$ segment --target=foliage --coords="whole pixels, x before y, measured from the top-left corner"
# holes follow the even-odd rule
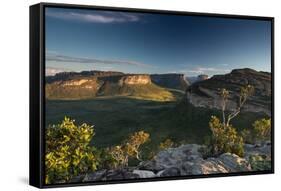
[[[240,156],[244,156],[244,142],[243,137],[239,135],[234,127],[230,124],[231,120],[238,116],[241,111],[242,106],[243,107],[249,96],[253,95],[254,91],[254,87],[250,85],[245,85],[247,86],[241,87],[239,97],[237,103],[237,107],[232,109],[232,110],[227,116],[226,109],[227,103],[230,96],[229,91],[223,88],[221,91],[221,99],[222,122],[216,116],[212,116],[210,121],[209,126],[212,132],[212,139],[210,147],[206,150],[210,150],[214,155],[220,154],[226,152],[234,153]]]
[[[239,97],[237,102],[237,106],[231,113],[226,116],[226,106],[230,95],[229,91],[223,88],[221,91],[222,105],[222,109],[221,107],[222,113],[222,117],[223,122],[222,122],[224,126],[229,126],[232,119],[236,117],[241,111],[241,109],[244,105],[248,98],[250,96],[254,94],[254,87],[250,85],[245,85],[247,86],[243,86],[240,88],[240,92]]]
[[[140,146],[148,141],[149,137],[149,134],[144,132],[145,131],[138,131],[140,132],[136,132],[127,139],[123,144],[115,146],[109,149],[109,153],[113,159],[111,167],[112,166],[115,168],[128,166],[129,158],[134,158],[138,160],[141,160],[140,156],[141,152],[140,150]]]
[[[75,121],[69,118],[65,117],[63,121],[59,124],[47,127],[46,132],[46,149],[45,162],[46,170],[45,168],[46,176],[45,180],[46,184],[57,182],[65,182],[69,181],[72,177],[78,175],[78,174],[96,170],[98,164],[98,160],[95,155],[95,148],[88,145],[94,135],[94,130],[92,126],[85,124],[78,126],[74,123]]]
[[[175,147],[175,144],[172,140],[168,138],[169,139],[167,139],[164,141],[160,143],[159,148],[161,150],[162,150],[173,147],[174,145]]]
[[[257,120],[253,123],[254,131],[255,137],[256,135],[256,140],[264,141],[269,140],[270,140],[271,136],[271,118],[267,119],[263,118],[264,119]]]
[[[256,142],[261,141],[266,141],[270,140],[271,136],[271,118],[267,119],[265,118],[261,118],[263,119],[256,120],[252,125],[253,128],[251,129],[244,129],[241,133],[243,139],[249,143],[255,144]]]
[[[252,155],[251,157],[250,155],[249,161],[251,165],[252,169],[252,170],[257,171],[267,170],[271,170],[271,159],[267,159],[266,156],[258,155]]]
[[[211,147],[212,153],[216,155],[227,152],[234,153],[240,156],[244,156],[244,147],[243,149],[244,142],[242,137],[238,135],[237,131],[231,125],[227,126],[224,126],[217,117],[213,116],[212,115],[209,125],[212,132],[212,140]]]

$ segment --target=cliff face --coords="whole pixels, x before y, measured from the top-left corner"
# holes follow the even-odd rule
[[[121,76],[125,74],[121,72],[109,71],[102,71],[92,70],[94,71],[90,71],[74,72],[64,72],[58,73],[54,76],[47,76],[46,79],[46,83],[51,83],[57,81],[62,81],[69,80],[77,78],[86,77],[99,77],[116,76]]]
[[[152,82],[160,86],[167,88],[183,90],[185,91],[190,84],[187,80],[186,81],[183,74],[154,74],[152,75],[151,76]]]
[[[196,76],[192,77],[186,77],[186,79],[190,84],[190,85],[196,82],[207,80],[209,78],[208,75],[202,74],[200,75],[199,75],[195,77]]]
[[[125,85],[123,84],[130,85],[142,85],[151,84],[151,79],[149,75],[128,75],[121,77],[121,78],[118,83],[120,84],[118,85]]]
[[[199,82],[194,83],[193,85],[189,87],[186,93],[186,99],[192,104],[197,107],[204,107],[221,109],[221,104],[220,89],[224,88],[230,91],[230,97],[227,106],[227,110],[232,110],[238,107],[236,103],[240,92],[240,88],[248,84],[254,86],[255,90],[254,95],[250,96],[245,105],[243,110],[247,111],[256,112],[263,112],[267,114],[267,115],[271,115],[271,74],[266,72],[260,72],[250,69],[237,69],[226,75],[216,75],[209,79]]]
[[[89,71],[90,72],[72,73],[60,73],[55,76],[51,77],[47,77],[46,84],[46,99],[81,99],[94,98],[100,96],[127,96],[136,98],[140,99],[144,99],[160,101],[170,101],[175,99],[172,93],[152,83],[150,75],[142,74],[126,74],[115,72],[111,72]]]

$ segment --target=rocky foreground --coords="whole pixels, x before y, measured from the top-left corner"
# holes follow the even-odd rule
[[[270,159],[271,157],[271,144],[255,145],[245,144],[245,157],[243,158],[231,153],[224,153],[217,157],[211,157],[204,159],[200,150],[202,146],[195,144],[189,144],[180,146],[176,148],[171,148],[161,151],[155,156],[153,160],[141,162],[137,167],[130,167],[121,169],[109,170],[101,170],[84,175],[78,176],[72,179],[71,182],[103,181],[110,180],[117,180],[128,179],[145,178],[166,177],[177,176],[196,175],[207,174],[226,173],[237,172],[252,171],[253,169],[249,161],[250,156],[264,156]]]

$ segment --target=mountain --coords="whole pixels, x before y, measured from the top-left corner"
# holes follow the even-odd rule
[[[190,77],[186,77],[186,80],[191,84],[195,83],[196,82],[202,81],[208,79],[208,75],[202,74],[201,75]]]
[[[221,89],[224,88],[230,91],[230,96],[229,100],[227,104],[227,110],[232,110],[237,107],[236,101],[238,98],[241,87],[248,84],[254,86],[255,90],[254,95],[250,96],[242,110],[254,112],[262,112],[271,115],[271,73],[265,72],[260,72],[247,68],[242,69],[236,69],[231,71],[231,73],[223,75],[216,75],[206,80],[197,82],[193,84],[187,89],[186,94],[186,98],[188,102],[197,107],[204,107],[221,109],[221,99],[219,94]]]
[[[87,72],[82,72],[78,73],[74,72],[66,73],[60,73],[54,76],[50,77],[46,77],[46,95],[47,99],[86,99],[98,97],[115,96],[126,96],[135,98],[152,100],[163,101],[170,101],[175,100],[174,95],[169,91],[162,87],[158,86],[152,82],[150,75],[142,74],[126,74],[118,72],[89,71]]]
[[[186,79],[185,79],[183,74],[152,74],[151,77],[153,83],[162,87],[173,89],[183,90],[185,91],[190,84],[189,83]]]

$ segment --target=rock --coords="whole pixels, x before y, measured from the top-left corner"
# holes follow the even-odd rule
[[[180,176],[181,174],[181,170],[179,168],[175,167],[170,167],[172,168],[168,168],[162,171],[160,171],[162,172],[158,174],[158,176],[163,177],[176,176]]]
[[[183,145],[177,148],[170,148],[163,151],[161,151],[154,157],[155,165],[161,166],[167,168],[180,165],[181,164],[185,162],[190,160],[194,160],[202,158],[202,154],[197,150],[202,147],[200,145],[192,144],[186,144],[188,145]]]
[[[242,69],[238,69],[234,70],[227,74],[223,75],[215,75],[212,77],[202,81],[197,82],[188,87],[186,94],[186,101],[196,107],[200,107],[221,109],[221,102],[220,89],[223,87],[230,91],[228,102],[228,109],[231,110],[235,109],[237,106],[237,101],[236,101],[239,96],[240,90],[241,87],[249,84],[253,86],[255,90],[254,95],[249,98],[243,107],[243,111],[258,112],[262,112],[270,116],[271,116],[271,73],[265,72],[260,72],[246,68]]]
[[[257,155],[266,156],[266,158],[271,158],[271,143],[269,142],[265,142],[264,144],[254,145],[250,144],[246,144],[244,145],[245,157],[247,159],[249,159],[250,156],[255,155],[255,156]]]
[[[251,167],[249,163],[246,159],[240,157],[234,154],[228,153],[224,153],[218,157],[218,160],[220,160],[225,168],[229,171],[227,172],[236,172],[247,171],[251,171]]]
[[[151,84],[151,79],[149,75],[141,75],[136,74],[132,75],[126,75],[120,79],[118,83],[119,83],[120,86],[124,85],[122,84],[133,85],[142,85]]]
[[[101,171],[97,171],[92,173],[86,174],[82,181],[84,182],[91,181],[99,181],[105,178],[107,171],[108,170],[99,170]]]
[[[153,160],[154,161],[149,161],[141,162],[139,166],[138,165],[138,169],[142,170],[146,170],[153,171],[155,173],[159,172],[160,171],[165,169],[165,167]]]
[[[106,176],[106,180],[116,180],[131,179],[140,178],[138,174],[135,174],[131,171],[127,169],[120,169],[116,170],[109,170],[107,175]]]
[[[146,170],[135,170],[134,169],[133,174],[135,174],[139,175],[139,178],[152,178],[157,176],[155,175],[154,172]]]
[[[153,83],[162,87],[163,87],[185,91],[190,84],[189,83],[184,77],[184,74],[170,73],[172,74],[154,74],[150,75],[151,78]]]

